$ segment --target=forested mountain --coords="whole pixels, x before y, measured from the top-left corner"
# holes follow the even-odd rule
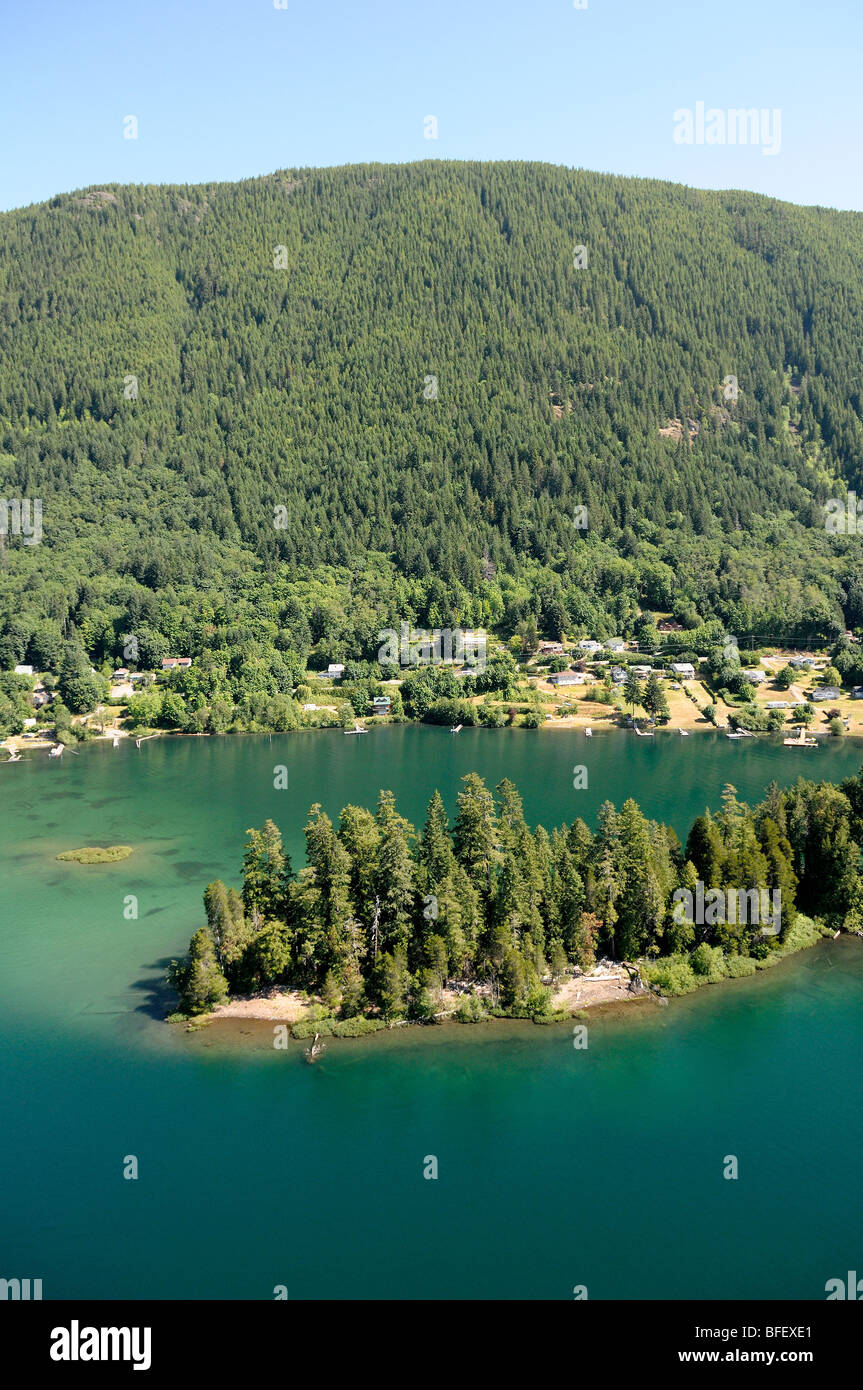
[[[532,616],[545,634],[629,634],[640,605],[675,612],[686,623],[719,616],[732,632],[808,637],[863,623],[858,537],[825,534],[823,502],[863,486],[863,396],[861,390],[863,215],[800,208],[746,193],[718,193],[531,164],[428,163],[288,171],[236,184],[94,189],[0,216],[0,497],[42,499],[42,544],[7,535],[0,557],[0,668],[25,659],[50,668],[64,639],[79,640],[93,662],[121,659],[124,633],[138,635],[142,660],[235,647],[241,659],[277,649],[303,660],[316,642],[320,661],[375,656],[381,626],[487,625],[505,634]]]

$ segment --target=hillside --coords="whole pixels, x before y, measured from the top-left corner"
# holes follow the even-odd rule
[[[374,657],[380,627],[486,624],[507,635],[533,620],[542,634],[630,634],[641,606],[674,613],[687,625],[717,617],[733,632],[804,638],[863,624],[859,539],[825,535],[823,502],[863,486],[863,397],[861,391],[863,215],[800,208],[745,193],[711,193],[536,164],[423,164],[287,171],[235,184],[91,189],[0,216],[0,497],[43,499],[42,544],[8,536],[0,561],[0,670],[24,659],[55,670],[71,640],[95,663],[122,660],[124,634],[135,633],[144,663],[171,652],[258,664],[263,688],[282,688],[316,643],[316,662]],[[574,268],[575,246],[587,247],[587,267]],[[587,529],[574,525],[577,507],[588,507]]]

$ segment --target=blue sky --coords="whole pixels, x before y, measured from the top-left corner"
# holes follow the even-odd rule
[[[529,159],[718,188],[747,188],[797,202],[863,210],[863,6],[859,0],[587,0],[587,9],[576,9],[572,0],[287,0],[286,10],[267,0],[46,0],[31,4],[5,0],[3,23],[5,57],[0,96],[0,209],[17,207],[83,186],[113,182],[188,183],[249,177],[285,167],[425,159]],[[722,111],[742,107],[781,111],[781,144],[777,155],[764,154],[762,144],[675,144],[674,112],[700,103]],[[138,118],[138,139],[123,139],[123,121],[129,114]],[[437,117],[438,139],[424,138],[424,118]]]

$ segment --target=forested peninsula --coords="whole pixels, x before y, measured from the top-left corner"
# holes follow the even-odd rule
[[[207,923],[194,933],[187,958],[173,962],[168,975],[184,1018],[206,1015],[229,999],[275,989],[302,991],[312,1006],[294,1032],[356,1036],[404,1021],[431,1022],[447,1014],[468,1023],[492,1016],[552,1021],[573,1012],[561,1004],[561,983],[589,976],[600,958],[627,963],[635,982],[663,996],[687,993],[701,984],[748,975],[841,930],[863,934],[863,769],[840,786],[801,779],[788,791],[771,784],[762,803],[750,808],[727,785],[720,810],[697,817],[683,846],[672,829],[647,818],[631,798],[618,810],[606,801],[593,832],[582,819],[554,829],[527,827],[518,790],[504,779],[493,794],[477,774],[464,776],[452,826],[439,793],[434,792],[420,833],[398,812],[392,792],[381,792],[376,812],[352,804],[343,808],[337,827],[317,803],[311,808],[305,831],[307,864],[296,874],[274,822],[248,831],[240,889],[214,881],[203,894]],[[741,909],[745,895],[767,897],[782,909],[756,920]]]

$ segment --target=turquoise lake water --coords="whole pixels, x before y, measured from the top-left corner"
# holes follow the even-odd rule
[[[373,805],[380,787],[393,788],[401,810],[418,824],[435,785],[452,811],[461,775],[476,770],[492,785],[507,775],[520,787],[530,822],[593,821],[600,802],[633,796],[648,814],[671,822],[679,832],[732,781],[742,799],[757,800],[771,778],[787,785],[799,774],[839,781],[863,763],[862,745],[841,739],[807,752],[756,739],[734,742],[717,735],[634,737],[565,731],[448,731],[406,725],[348,739],[338,732],[237,739],[180,739],[88,748],[53,763],[42,753],[0,771],[1,1035],[0,1276],[43,1278],[44,1297],[270,1298],[281,1283],[292,1297],[571,1297],[574,1284],[586,1284],[591,1298],[823,1298],[825,1281],[863,1262],[859,1157],[863,1135],[863,942],[845,938],[824,944],[767,973],[660,1007],[645,1002],[592,1020],[587,1052],[573,1049],[571,1026],[496,1025],[403,1030],[358,1043],[332,1043],[321,1062],[309,1068],[297,1042],[276,1053],[267,1024],[234,1025],[190,1036],[164,1025],[164,970],[202,920],[201,890],[216,875],[237,882],[245,829],[272,815],[299,866],[307,808],[317,800],[334,816],[347,801]],[[57,863],[58,851],[92,843],[133,844],[131,860],[99,868]],[[588,790],[572,789],[575,765],[588,766]],[[739,1180],[722,1179],[725,1156],[738,1157]],[[125,1156],[138,1158],[139,1180],[122,1179]],[[274,767],[288,767],[288,790],[273,790]],[[438,1159],[438,1180],[422,1178],[428,1155]],[[128,895],[138,898],[138,920],[123,917]]]

